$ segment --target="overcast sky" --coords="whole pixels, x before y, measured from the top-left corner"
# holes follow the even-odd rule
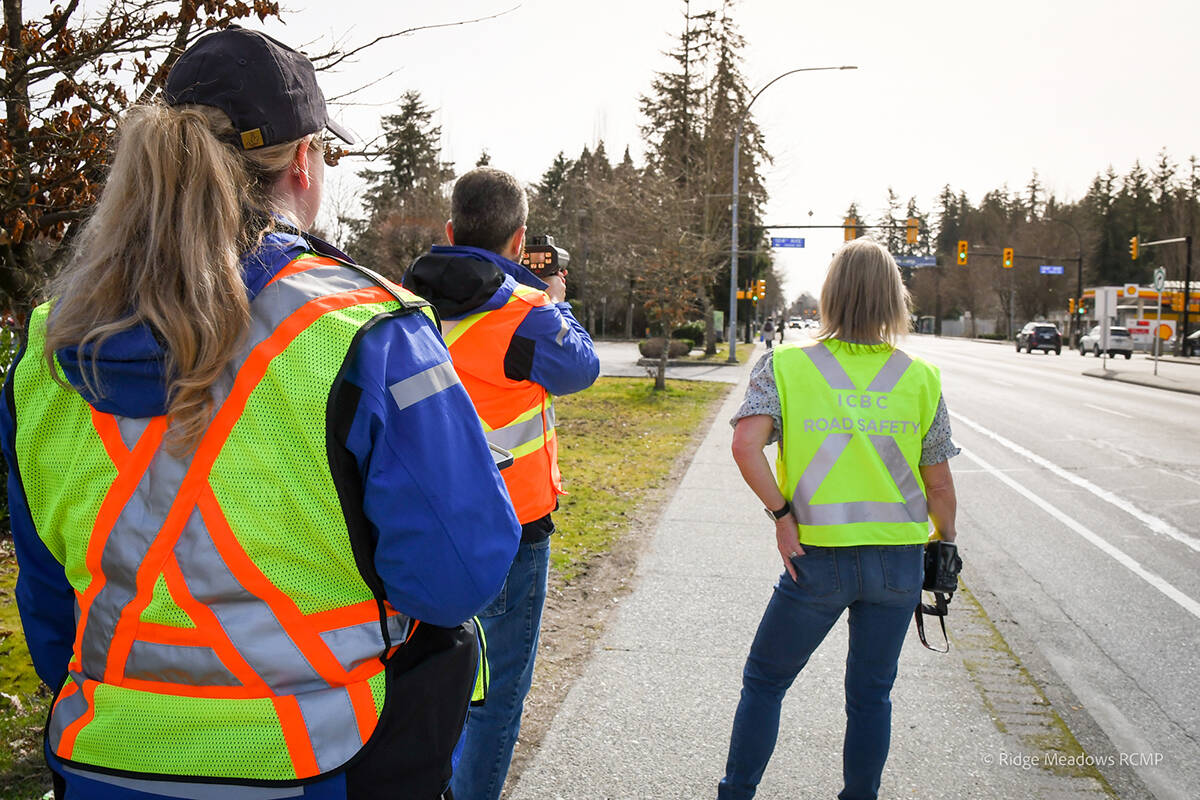
[[[1061,199],[1079,199],[1095,174],[1111,164],[1123,174],[1137,158],[1148,167],[1164,145],[1177,163],[1200,151],[1200,110],[1194,91],[1200,75],[1200,4],[1186,0],[1015,0],[989,4],[958,0],[860,0],[855,3],[741,0],[735,15],[746,41],[744,75],[753,90],[792,68],[850,64],[858,71],[799,74],[780,80],[760,97],[752,109],[775,161],[765,172],[770,199],[764,218],[771,224],[838,224],[851,200],[870,216],[883,210],[888,186],[931,212],[936,194],[947,183],[977,202],[986,191],[1004,185],[1020,190],[1036,169],[1045,187]],[[516,10],[492,21],[421,32],[378,46],[339,73],[322,78],[328,97],[397,70],[360,98],[383,106],[342,107],[335,114],[366,139],[378,131],[378,119],[405,90],[416,89],[439,113],[445,156],[464,172],[486,148],[494,165],[534,183],[560,150],[571,156],[602,139],[614,159],[629,145],[636,159],[641,154],[637,97],[648,90],[654,72],[670,67],[662,52],[673,47],[681,29],[682,0],[461,0],[441,3],[377,0],[291,0],[284,25],[270,24],[266,30],[296,47],[335,35],[348,43],[361,43],[380,33]],[[805,290],[816,293],[841,231],[788,232],[807,239],[806,250],[779,252],[790,298]]]

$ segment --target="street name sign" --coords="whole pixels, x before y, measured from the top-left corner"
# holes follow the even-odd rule
[[[893,256],[896,262],[898,267],[931,267],[936,266],[936,256],[930,255],[919,255],[915,256]]]
[[[1047,275],[1060,275],[1064,274],[1064,267],[1060,265],[1040,265],[1039,270],[1040,274]]]
[[[804,248],[806,239],[794,237],[771,237],[771,248],[778,248],[789,247],[796,248]]]

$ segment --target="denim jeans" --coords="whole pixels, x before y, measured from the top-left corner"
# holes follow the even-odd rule
[[[891,696],[899,655],[920,594],[923,575],[922,545],[898,546],[804,547],[806,555],[794,558],[798,581],[783,572],[761,621],[744,669],[741,697],[734,721],[725,775],[718,788],[719,799],[752,798],[777,742],[782,697],[845,609],[849,608],[849,645],[845,681],[847,723],[843,751],[843,787],[839,800],[875,800],[890,744]]]
[[[548,539],[520,545],[505,582],[498,595],[480,616],[486,638],[490,677],[490,686],[485,704],[471,708],[463,735],[461,757],[450,782],[455,800],[497,800],[502,790],[519,730],[525,697],[531,685],[544,601],[546,597],[550,543]]]

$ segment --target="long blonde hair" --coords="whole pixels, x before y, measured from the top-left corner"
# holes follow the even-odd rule
[[[911,330],[911,300],[895,261],[885,248],[871,240],[857,239],[843,246],[833,257],[823,286],[820,300],[821,322],[817,338],[823,340],[834,338],[865,344],[885,343],[894,348],[899,338]]]
[[[54,304],[47,328],[44,354],[55,376],[54,352],[67,346],[90,347],[91,367],[82,369],[84,383],[97,397],[105,395],[95,357],[106,340],[121,332],[146,324],[164,345],[168,410],[173,422],[167,441],[172,454],[183,455],[194,450],[213,413],[212,387],[227,366],[249,326],[249,305],[239,263],[240,255],[259,243],[272,224],[271,186],[295,156],[295,141],[245,153],[231,143],[234,132],[230,119],[218,109],[202,106],[169,107],[157,102],[131,108],[119,125],[113,162],[101,198],[77,240],[71,259],[49,287]]]

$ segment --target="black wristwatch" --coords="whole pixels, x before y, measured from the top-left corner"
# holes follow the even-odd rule
[[[786,515],[790,513],[792,509],[791,503],[785,499],[784,505],[779,509],[774,511],[768,508],[764,508],[765,513],[771,518],[776,521],[780,520]]]

